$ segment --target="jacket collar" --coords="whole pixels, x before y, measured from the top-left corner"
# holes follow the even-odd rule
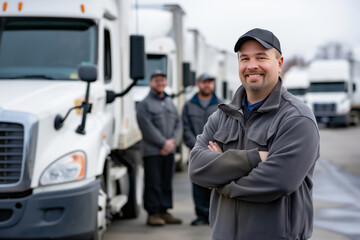
[[[281,96],[286,90],[286,89],[282,84],[282,80],[279,76],[279,79],[273,90],[265,100],[265,101],[262,105],[257,111],[260,112],[267,112],[278,108],[280,104]],[[246,92],[244,86],[240,86],[237,90],[231,102],[227,104],[221,104],[219,105],[219,109],[229,115],[233,115],[237,113],[241,110],[242,104],[242,99],[246,96]]]
[[[198,93],[197,93],[192,97],[191,102],[192,102],[202,107],[202,105],[200,103],[200,99],[198,97]],[[219,102],[217,97],[214,91],[213,94],[209,104],[209,106],[214,104],[218,104]]]

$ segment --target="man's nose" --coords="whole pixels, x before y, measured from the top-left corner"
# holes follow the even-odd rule
[[[258,68],[258,64],[256,60],[254,59],[253,59],[249,61],[247,67],[247,69],[252,70],[253,69],[257,69]]]

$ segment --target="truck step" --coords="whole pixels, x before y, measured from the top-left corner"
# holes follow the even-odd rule
[[[114,214],[115,214],[119,213],[122,207],[127,203],[128,199],[129,198],[125,195],[119,195],[115,197],[113,197],[110,201],[111,209],[111,213]]]

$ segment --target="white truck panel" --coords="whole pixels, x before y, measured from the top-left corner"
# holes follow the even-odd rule
[[[169,35],[174,25],[173,16],[171,12],[162,10],[163,9],[158,9],[138,8],[140,9],[135,9],[131,10],[138,16],[138,23],[134,22],[135,26],[133,25],[131,26],[131,30],[137,30],[138,34],[145,35],[147,40],[151,40],[156,38],[160,38]]]
[[[284,86],[285,86],[289,89],[294,88],[298,88],[307,89],[309,86],[309,79],[308,75],[307,68],[297,67],[292,67],[285,75],[283,80],[284,82]]]
[[[342,81],[346,80],[350,78],[350,63],[345,60],[340,60],[317,60],[312,63],[309,68],[309,73],[310,81],[314,82],[335,81]]]

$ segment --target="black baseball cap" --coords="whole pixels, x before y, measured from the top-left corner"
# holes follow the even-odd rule
[[[196,82],[201,82],[205,80],[213,80],[214,82],[215,78],[206,73],[204,73],[202,74],[198,77]]]
[[[247,32],[241,36],[240,37],[237,41],[234,48],[234,51],[237,52],[239,51],[243,43],[251,39],[258,41],[264,48],[269,49],[274,48],[280,52],[282,54],[281,50],[280,43],[277,37],[270,31],[258,28],[256,28]]]
[[[166,77],[166,74],[162,71],[159,69],[155,70],[151,75],[150,79],[151,79],[157,76],[162,76]]]

